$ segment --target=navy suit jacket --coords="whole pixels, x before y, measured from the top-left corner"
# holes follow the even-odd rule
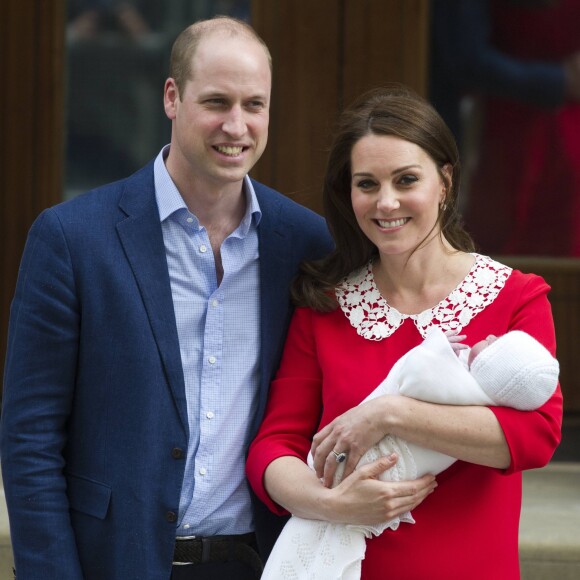
[[[29,580],[50,578],[110,580],[149,579],[169,580],[188,439],[185,388],[167,264],[154,189],[153,162],[127,179],[111,184],[44,211],[32,226],[22,260],[11,316],[5,373],[0,441],[3,473],[18,578]],[[323,257],[332,247],[324,219],[263,185],[253,183],[263,216],[258,229],[260,262],[261,334],[259,410],[254,430],[263,414],[268,388],[279,361],[291,312],[288,288],[301,260]],[[257,515],[259,537],[267,544],[274,540],[276,532],[266,524],[263,513]]]

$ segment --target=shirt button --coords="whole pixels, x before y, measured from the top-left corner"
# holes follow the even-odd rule
[[[193,218],[191,217],[189,217],[185,220],[189,223],[192,223],[193,222]]]
[[[166,520],[170,523],[174,523],[177,519],[176,513],[172,511],[168,511],[167,513],[166,511]]]
[[[213,307],[217,307],[219,304],[218,300],[217,299],[213,299],[211,303]]]
[[[211,364],[215,364],[217,360],[215,356],[211,356],[208,358],[208,362]]]
[[[175,459],[179,459],[183,457],[183,453],[182,449],[175,447],[177,448],[173,448],[171,452],[171,456]]]
[[[203,468],[203,467],[199,469],[199,471],[200,475],[205,476],[207,472],[206,468]]]
[[[190,528],[190,524],[187,524],[183,525],[184,530],[185,529],[189,529]]]
[[[201,253],[206,253],[207,251],[207,246],[203,245],[201,245],[200,248],[199,247]]]
[[[207,412],[206,416],[209,420],[210,419],[214,418],[214,413],[210,411],[208,412]]]

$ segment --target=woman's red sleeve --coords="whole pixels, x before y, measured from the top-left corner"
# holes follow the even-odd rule
[[[523,470],[543,467],[549,462],[561,440],[561,431],[563,403],[561,390],[559,384],[554,394],[543,406],[533,411],[519,411],[505,407],[492,407],[506,438],[511,453],[511,464],[505,473],[509,474]],[[514,312],[510,325],[510,330],[518,329],[527,332],[541,343],[555,356],[556,352],[555,332],[551,308],[547,295],[550,288],[539,276],[529,275],[521,278],[526,281],[518,289],[519,294],[518,305]]]
[[[273,512],[281,515],[288,513],[270,499],[264,487],[263,478],[266,468],[274,459],[284,456],[295,456],[305,461],[320,419],[322,407],[321,399],[322,377],[316,354],[316,343],[312,320],[313,314],[311,310],[304,308],[298,308],[295,313],[291,322],[283,354],[280,368],[270,388],[264,419],[256,437],[250,447],[246,467],[246,471],[250,484],[257,495]]]

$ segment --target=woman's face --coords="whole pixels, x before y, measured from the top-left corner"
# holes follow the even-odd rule
[[[433,229],[438,220],[439,207],[445,196],[446,188],[433,160],[421,147],[398,137],[369,134],[358,141],[353,148],[351,155],[352,180],[351,185],[351,200],[355,216],[360,228],[383,256],[410,253],[420,245],[431,232],[435,235],[439,233],[439,226]],[[447,164],[442,170],[450,177],[451,167]]]

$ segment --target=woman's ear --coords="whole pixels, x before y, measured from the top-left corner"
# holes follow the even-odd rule
[[[452,175],[453,169],[451,163],[446,163],[441,169],[443,185],[443,190],[442,194],[441,203],[445,203],[448,194],[451,189],[452,185],[452,180],[453,182]]]

